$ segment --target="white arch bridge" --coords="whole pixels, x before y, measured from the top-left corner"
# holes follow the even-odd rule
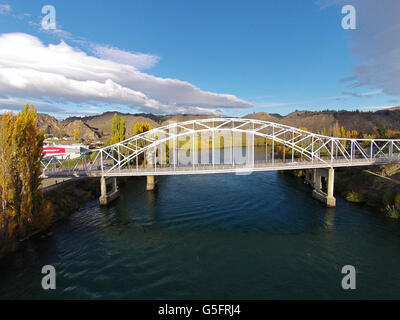
[[[95,150],[89,150],[76,159],[71,159],[69,155],[61,155],[46,157],[42,159],[43,175],[49,177],[85,176],[94,177],[102,177],[102,181],[106,181],[105,177],[128,176],[148,176],[148,188],[151,189],[151,179],[159,175],[204,174],[226,173],[233,172],[242,174],[257,171],[330,168],[332,172],[334,167],[360,166],[400,163],[400,140],[386,139],[373,139],[339,138],[320,135],[296,128],[276,123],[252,119],[232,118],[216,118],[176,122],[137,135],[118,143]],[[320,178],[319,174],[314,174],[314,184],[318,190]],[[331,181],[333,186],[333,172]],[[328,186],[328,196],[330,191]]]

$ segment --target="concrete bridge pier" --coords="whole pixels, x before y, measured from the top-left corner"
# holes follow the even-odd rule
[[[314,169],[314,189],[312,194],[314,198],[315,198],[323,203],[328,207],[336,207],[336,199],[334,196],[334,171],[333,167],[328,169]],[[322,183],[321,178],[323,177],[326,179],[328,184],[327,189],[327,194],[322,189]]]
[[[147,180],[146,189],[147,191],[151,191],[155,190],[157,183],[156,177],[154,176],[147,176]]]
[[[148,152],[147,150],[146,156],[147,168],[153,168],[156,162],[156,151],[154,150],[149,150]],[[146,189],[147,191],[151,191],[155,190],[157,184],[157,180],[155,176],[147,176],[147,180]]]
[[[117,184],[116,177],[106,177],[102,176],[100,179],[101,193],[101,195],[99,199],[100,203],[100,205],[105,206],[107,205],[120,196]]]

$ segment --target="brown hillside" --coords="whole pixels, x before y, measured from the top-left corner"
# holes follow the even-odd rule
[[[88,118],[82,118],[85,123],[87,124],[95,130],[96,130],[105,138],[110,136],[110,129],[114,112],[108,112],[101,115],[95,116]],[[139,116],[128,114],[116,113],[119,115],[124,117],[126,130],[126,135],[128,136],[132,135],[133,130],[134,126],[137,121],[150,123],[151,127],[154,128],[159,126],[159,123],[158,123],[149,117]]]
[[[314,132],[319,132],[326,128],[329,134],[329,128],[333,127],[337,121],[339,126],[343,126],[347,130],[352,130],[354,129],[360,132],[368,133],[372,133],[376,127],[383,123],[389,128],[395,130],[400,130],[400,110],[381,110],[383,111],[371,112],[330,111],[318,112],[299,111],[292,113],[282,119],[282,123],[296,127],[305,127]]]
[[[73,136],[74,132],[74,130],[77,130],[79,134],[79,137],[82,137],[90,139],[98,139],[100,136],[100,134],[81,120],[73,120],[75,121],[65,123],[61,122],[63,126],[63,132],[69,136]]]
[[[257,113],[249,114],[242,117],[242,118],[251,119],[255,119],[264,121],[268,121],[278,123],[282,122],[280,121],[282,120],[277,117],[272,115],[265,112],[259,112]]]
[[[38,114],[37,124],[40,130],[41,130],[47,134],[52,134],[52,135],[60,137],[64,135],[73,136],[75,128],[79,133],[79,137],[84,137],[90,139],[97,139],[100,135],[81,120],[65,121],[59,121],[55,118],[46,114]]]
[[[62,134],[62,126],[58,121],[57,119],[49,115],[39,113],[38,116],[37,121],[37,125],[40,130],[47,134],[52,134],[56,136],[61,136]]]
[[[372,112],[328,111],[315,112],[309,111],[297,111],[289,114],[283,117],[275,114],[273,115],[263,112],[248,114],[242,118],[256,119],[284,124],[299,128],[304,127],[313,132],[320,132],[325,128],[329,134],[331,129],[336,123],[348,130],[355,130],[365,133],[372,133],[382,122],[391,130],[400,130],[400,108],[395,108]],[[80,136],[95,139],[100,136],[104,139],[108,139],[110,134],[110,128],[114,112],[107,112],[101,115],[80,118],[76,117],[72,117],[60,122],[53,117],[45,114],[38,114],[38,125],[40,129],[57,136],[66,135],[73,136],[74,128],[80,132]],[[160,116],[149,114],[127,114],[117,113],[124,117],[126,124],[127,136],[131,135],[136,121],[149,122],[152,128],[167,124],[171,121],[176,121],[180,122],[195,119],[210,118],[217,117],[210,115],[170,115]]]
[[[381,110],[376,112],[326,111],[317,112],[307,111],[297,111],[280,118],[262,112],[244,116],[244,118],[258,119],[266,121],[276,122],[299,128],[304,127],[313,132],[320,132],[325,128],[329,134],[330,129],[337,123],[339,126],[343,126],[347,130],[352,130],[354,129],[360,132],[371,133],[383,122],[389,129],[396,130],[400,130],[400,110],[396,108],[389,110]]]
[[[167,125],[168,123],[175,122],[181,122],[193,120],[198,119],[203,119],[218,118],[218,116],[212,115],[185,115],[179,114],[177,115],[173,115],[165,116],[162,118],[162,122],[161,125]]]

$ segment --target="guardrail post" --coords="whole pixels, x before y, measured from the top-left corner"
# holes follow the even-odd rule
[[[370,150],[371,148],[370,152],[371,162],[373,158],[373,150],[374,140],[371,140],[371,145]]]
[[[275,138],[274,140],[274,135],[275,129],[274,131],[274,126],[273,124],[272,131],[272,164],[273,164],[275,159],[274,154],[275,153],[274,148],[274,144]]]
[[[294,162],[294,146],[296,145],[294,139],[295,141],[294,136],[294,132],[292,128],[292,162]]]
[[[351,140],[351,153],[350,157],[351,163],[353,161],[353,157],[354,151],[353,152],[354,148],[354,142],[355,141]]]
[[[253,127],[252,130],[253,128],[252,133],[252,166],[254,169],[255,158],[254,160],[255,154],[254,156],[255,140],[255,136],[254,125],[254,121],[252,124]]]
[[[192,141],[193,139],[192,144],[192,160],[193,170],[195,167],[195,122],[193,122],[193,126],[192,130],[193,128]]]
[[[213,119],[212,137],[212,165],[214,168],[215,164],[215,140],[214,142],[215,138],[215,124]]]
[[[103,152],[101,149],[100,153],[101,159],[101,169],[102,175],[104,173],[104,169],[103,156]]]
[[[311,150],[312,154],[312,163],[314,163],[314,136],[312,136],[311,140],[311,144],[312,144],[311,148],[312,152]]]
[[[119,143],[117,147],[118,157],[118,170],[119,172],[121,168],[120,155],[120,147]]]

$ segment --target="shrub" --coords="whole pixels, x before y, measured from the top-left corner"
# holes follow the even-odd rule
[[[359,203],[365,202],[364,196],[358,192],[352,191],[346,196],[346,200],[350,202]]]
[[[384,191],[383,198],[383,203],[385,206],[389,206],[393,204],[394,202],[394,194],[392,189],[387,189]]]
[[[397,193],[394,200],[395,208],[400,211],[400,193]]]
[[[394,207],[396,206],[392,206],[388,205],[386,208],[386,216],[390,218],[394,218],[396,219],[400,218],[400,212]]]

